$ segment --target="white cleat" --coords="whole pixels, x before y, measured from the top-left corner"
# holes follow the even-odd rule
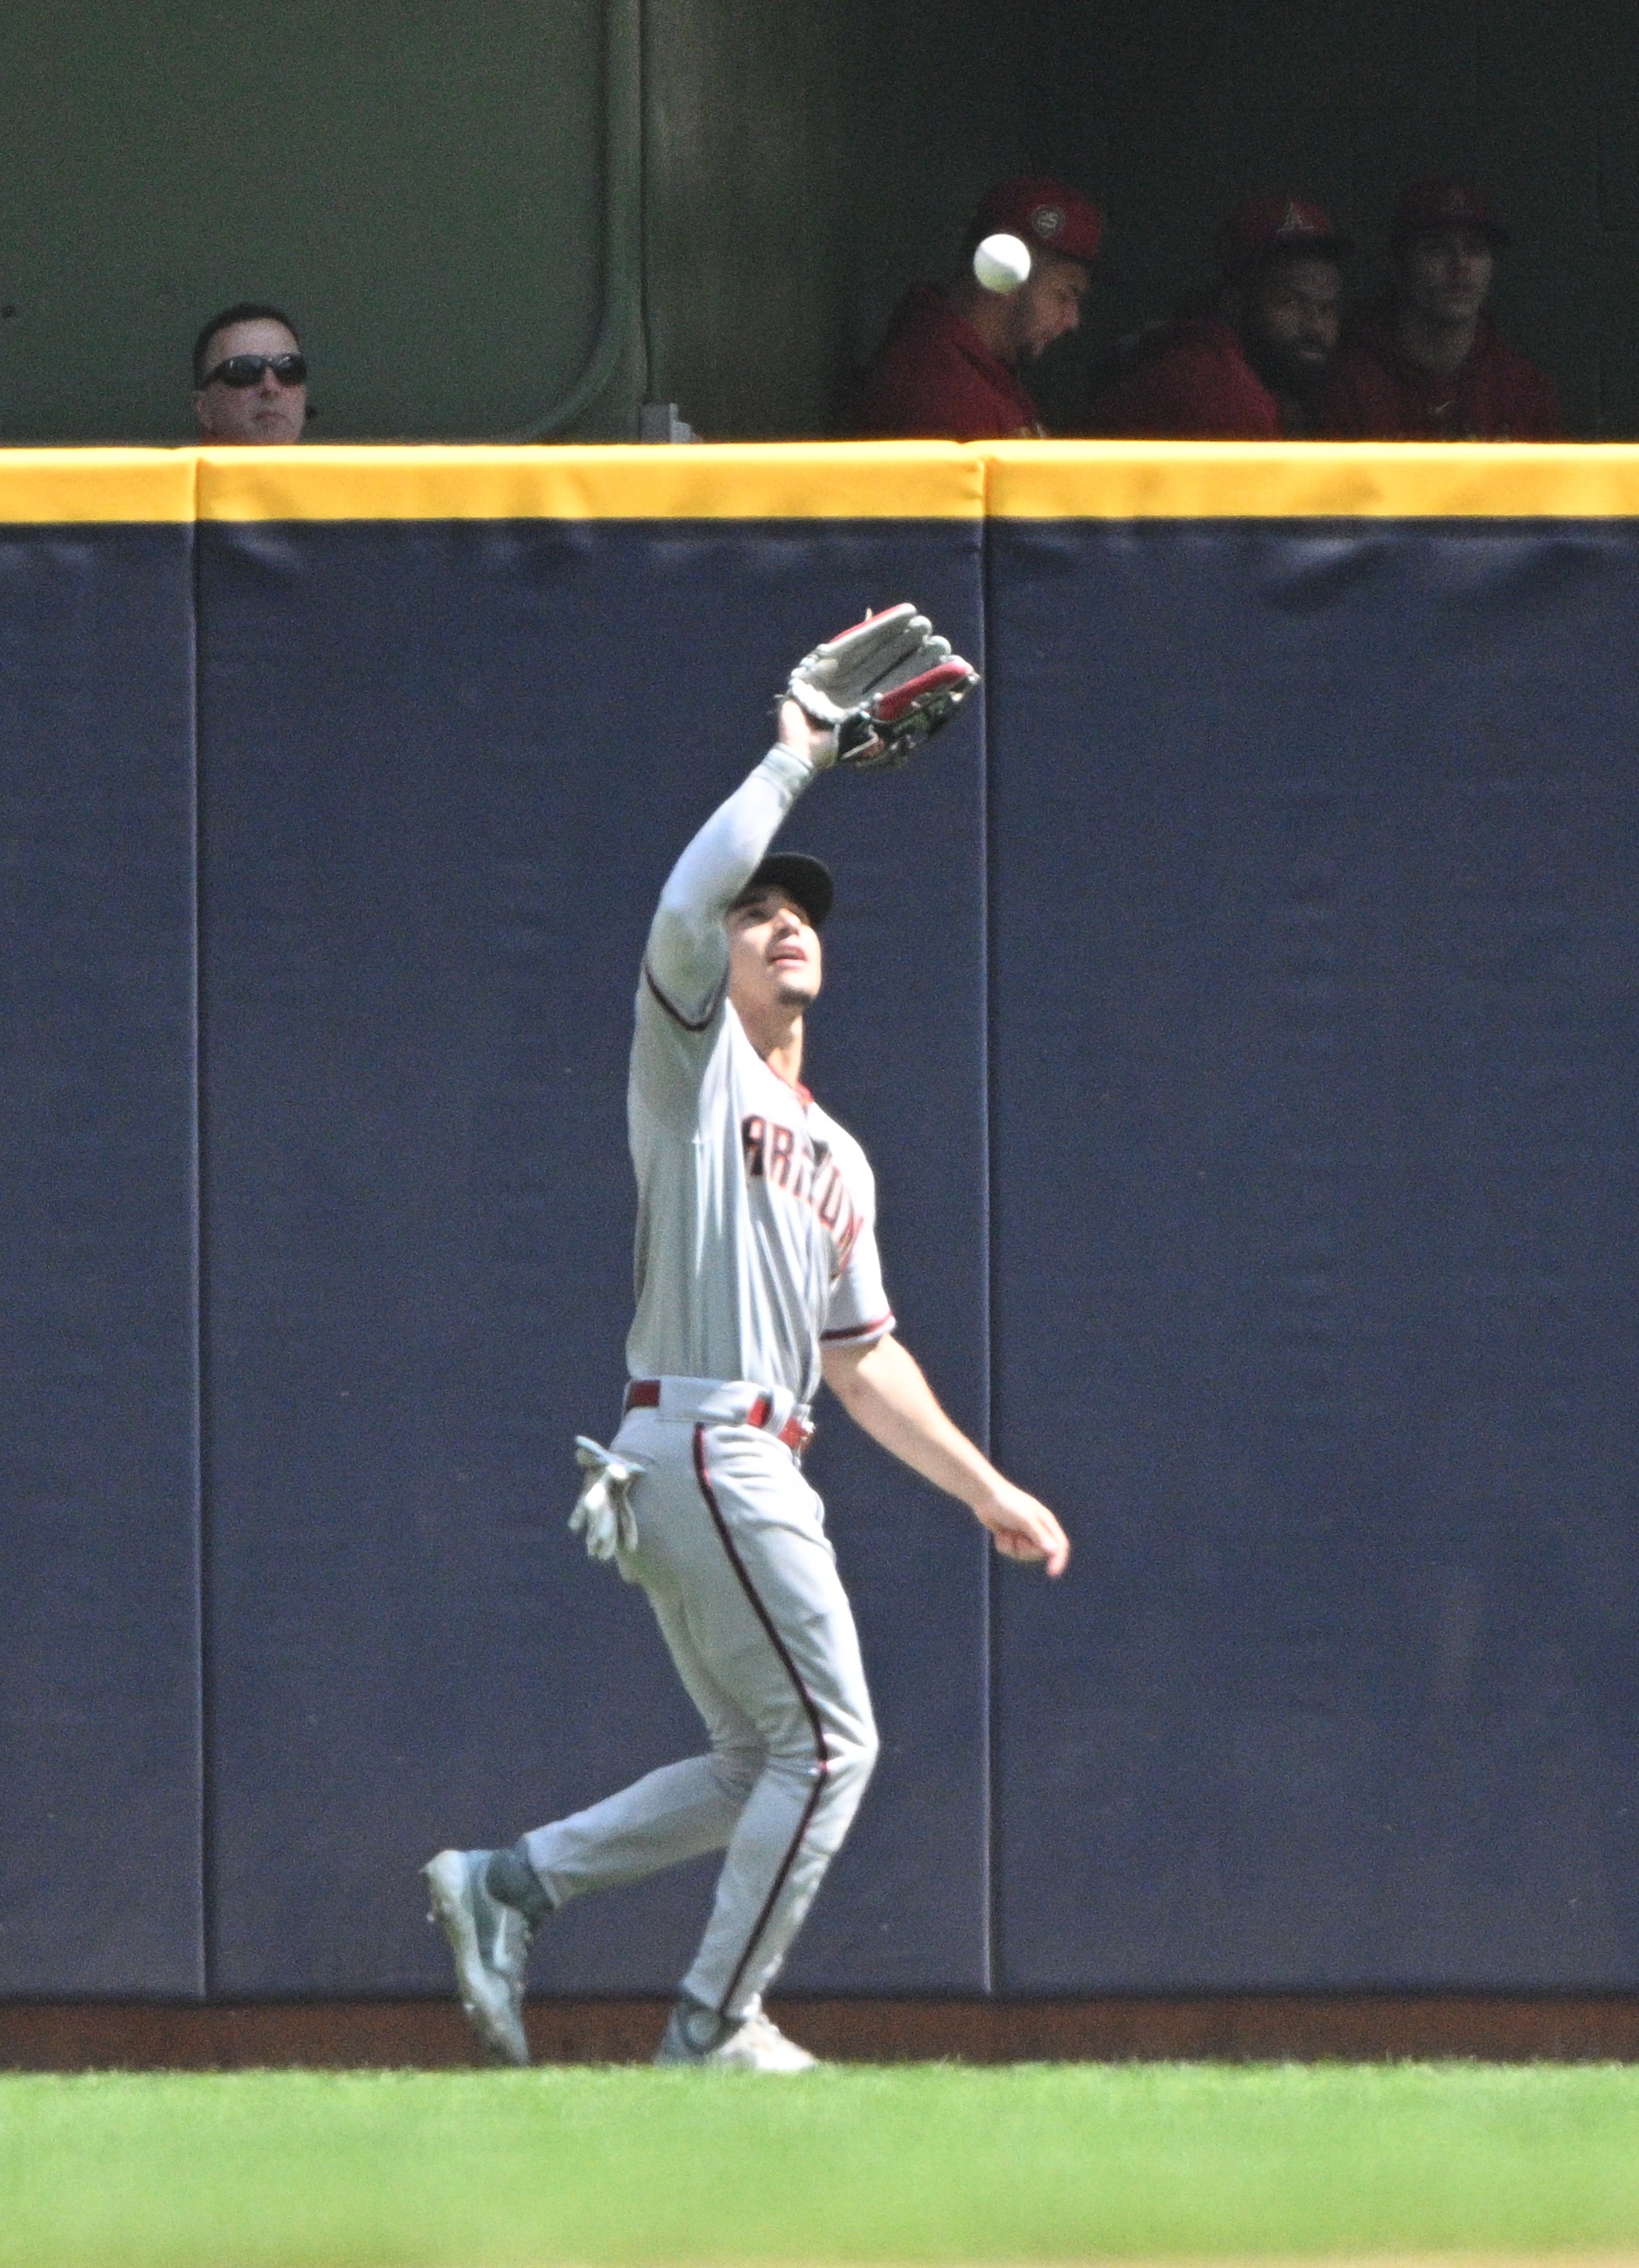
[[[744,2047],[748,2052],[745,2067],[783,2073],[794,2073],[817,2068],[820,2059],[788,2038],[760,2007],[748,2015],[726,2048],[724,2061],[737,2061],[732,2051]]]
[[[701,2004],[685,1997],[673,2007],[655,2061],[658,2066],[687,2066],[790,2074],[816,2068],[819,2059],[786,2037],[757,2004],[741,2021],[728,2020]]]
[[[526,1968],[533,1932],[522,1912],[491,1896],[483,1881],[490,1851],[442,1851],[422,1870],[430,1893],[429,1919],[441,1926],[450,1944],[461,2004],[480,2041],[500,2061],[526,2066],[531,2060],[522,2015]]]

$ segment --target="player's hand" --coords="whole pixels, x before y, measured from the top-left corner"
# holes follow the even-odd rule
[[[1070,1553],[1070,1543],[1055,1516],[1039,1500],[999,1477],[993,1490],[971,1506],[976,1516],[992,1535],[998,1553],[1018,1562],[1044,1564],[1047,1576],[1056,1579],[1063,1572]]]
[[[835,730],[810,718],[799,703],[788,696],[779,703],[777,742],[820,769],[827,768],[836,761],[837,740]]]
[[[834,731],[837,764],[856,770],[896,769],[944,725],[981,681],[972,666],[952,651],[949,640],[935,633],[930,619],[908,601],[876,612],[813,649],[791,671],[787,690],[812,720]]]

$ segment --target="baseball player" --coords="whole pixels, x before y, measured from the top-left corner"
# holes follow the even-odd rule
[[[582,1438],[577,1453],[586,1478],[570,1524],[647,1592],[683,1684],[706,1723],[710,1748],[499,1850],[443,1851],[425,1867],[432,1915],[448,1936],[463,2006],[481,2043],[505,2062],[529,2061],[522,2014],[526,1956],[538,1927],[569,1899],[719,1849],[725,1854],[704,1937],[666,2024],[657,2062],[795,2073],[815,2060],[776,2029],[761,2005],[864,1792],[878,1744],[856,1635],[816,1495],[800,1471],[812,1401],[822,1377],[859,1425],[921,1475],[967,1504],[1005,1555],[1062,1572],[1070,1547],[1053,1513],[1002,1476],[946,1416],[894,1331],[876,1248],[873,1179],[863,1151],[800,1084],[805,1014],[818,995],[832,877],[816,859],[768,850],[794,802],[824,770],[896,763],[951,715],[978,679],[910,605],[900,605],[818,648],[793,671],[775,745],[689,843],[664,887],[642,968],[628,1093],[629,1138],[640,1194],[625,1418],[611,1447]]]

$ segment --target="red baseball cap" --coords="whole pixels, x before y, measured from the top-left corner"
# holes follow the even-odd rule
[[[1435,180],[1416,183],[1404,190],[1396,206],[1390,241],[1398,248],[1422,235],[1454,226],[1468,226],[1485,233],[1496,246],[1506,246],[1510,240],[1510,232],[1497,220],[1490,200],[1483,190],[1473,183],[1450,180]]]
[[[1004,232],[1018,237],[1030,248],[1048,250],[1070,260],[1091,264],[1097,256],[1104,230],[1103,217],[1098,208],[1063,184],[1048,177],[1020,177],[996,183],[986,193],[969,226],[967,242],[973,246],[991,233]]]
[[[1352,240],[1340,232],[1327,212],[1317,204],[1292,195],[1264,195],[1246,199],[1233,210],[1218,233],[1216,255],[1225,277],[1236,277],[1269,260],[1290,254],[1309,254],[1341,260],[1353,249]]]

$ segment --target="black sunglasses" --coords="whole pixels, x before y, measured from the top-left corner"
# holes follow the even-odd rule
[[[287,352],[273,356],[252,353],[232,356],[215,366],[201,381],[202,390],[218,381],[234,389],[247,389],[258,384],[264,372],[271,372],[281,386],[302,385],[307,377],[307,364],[301,353]]]

